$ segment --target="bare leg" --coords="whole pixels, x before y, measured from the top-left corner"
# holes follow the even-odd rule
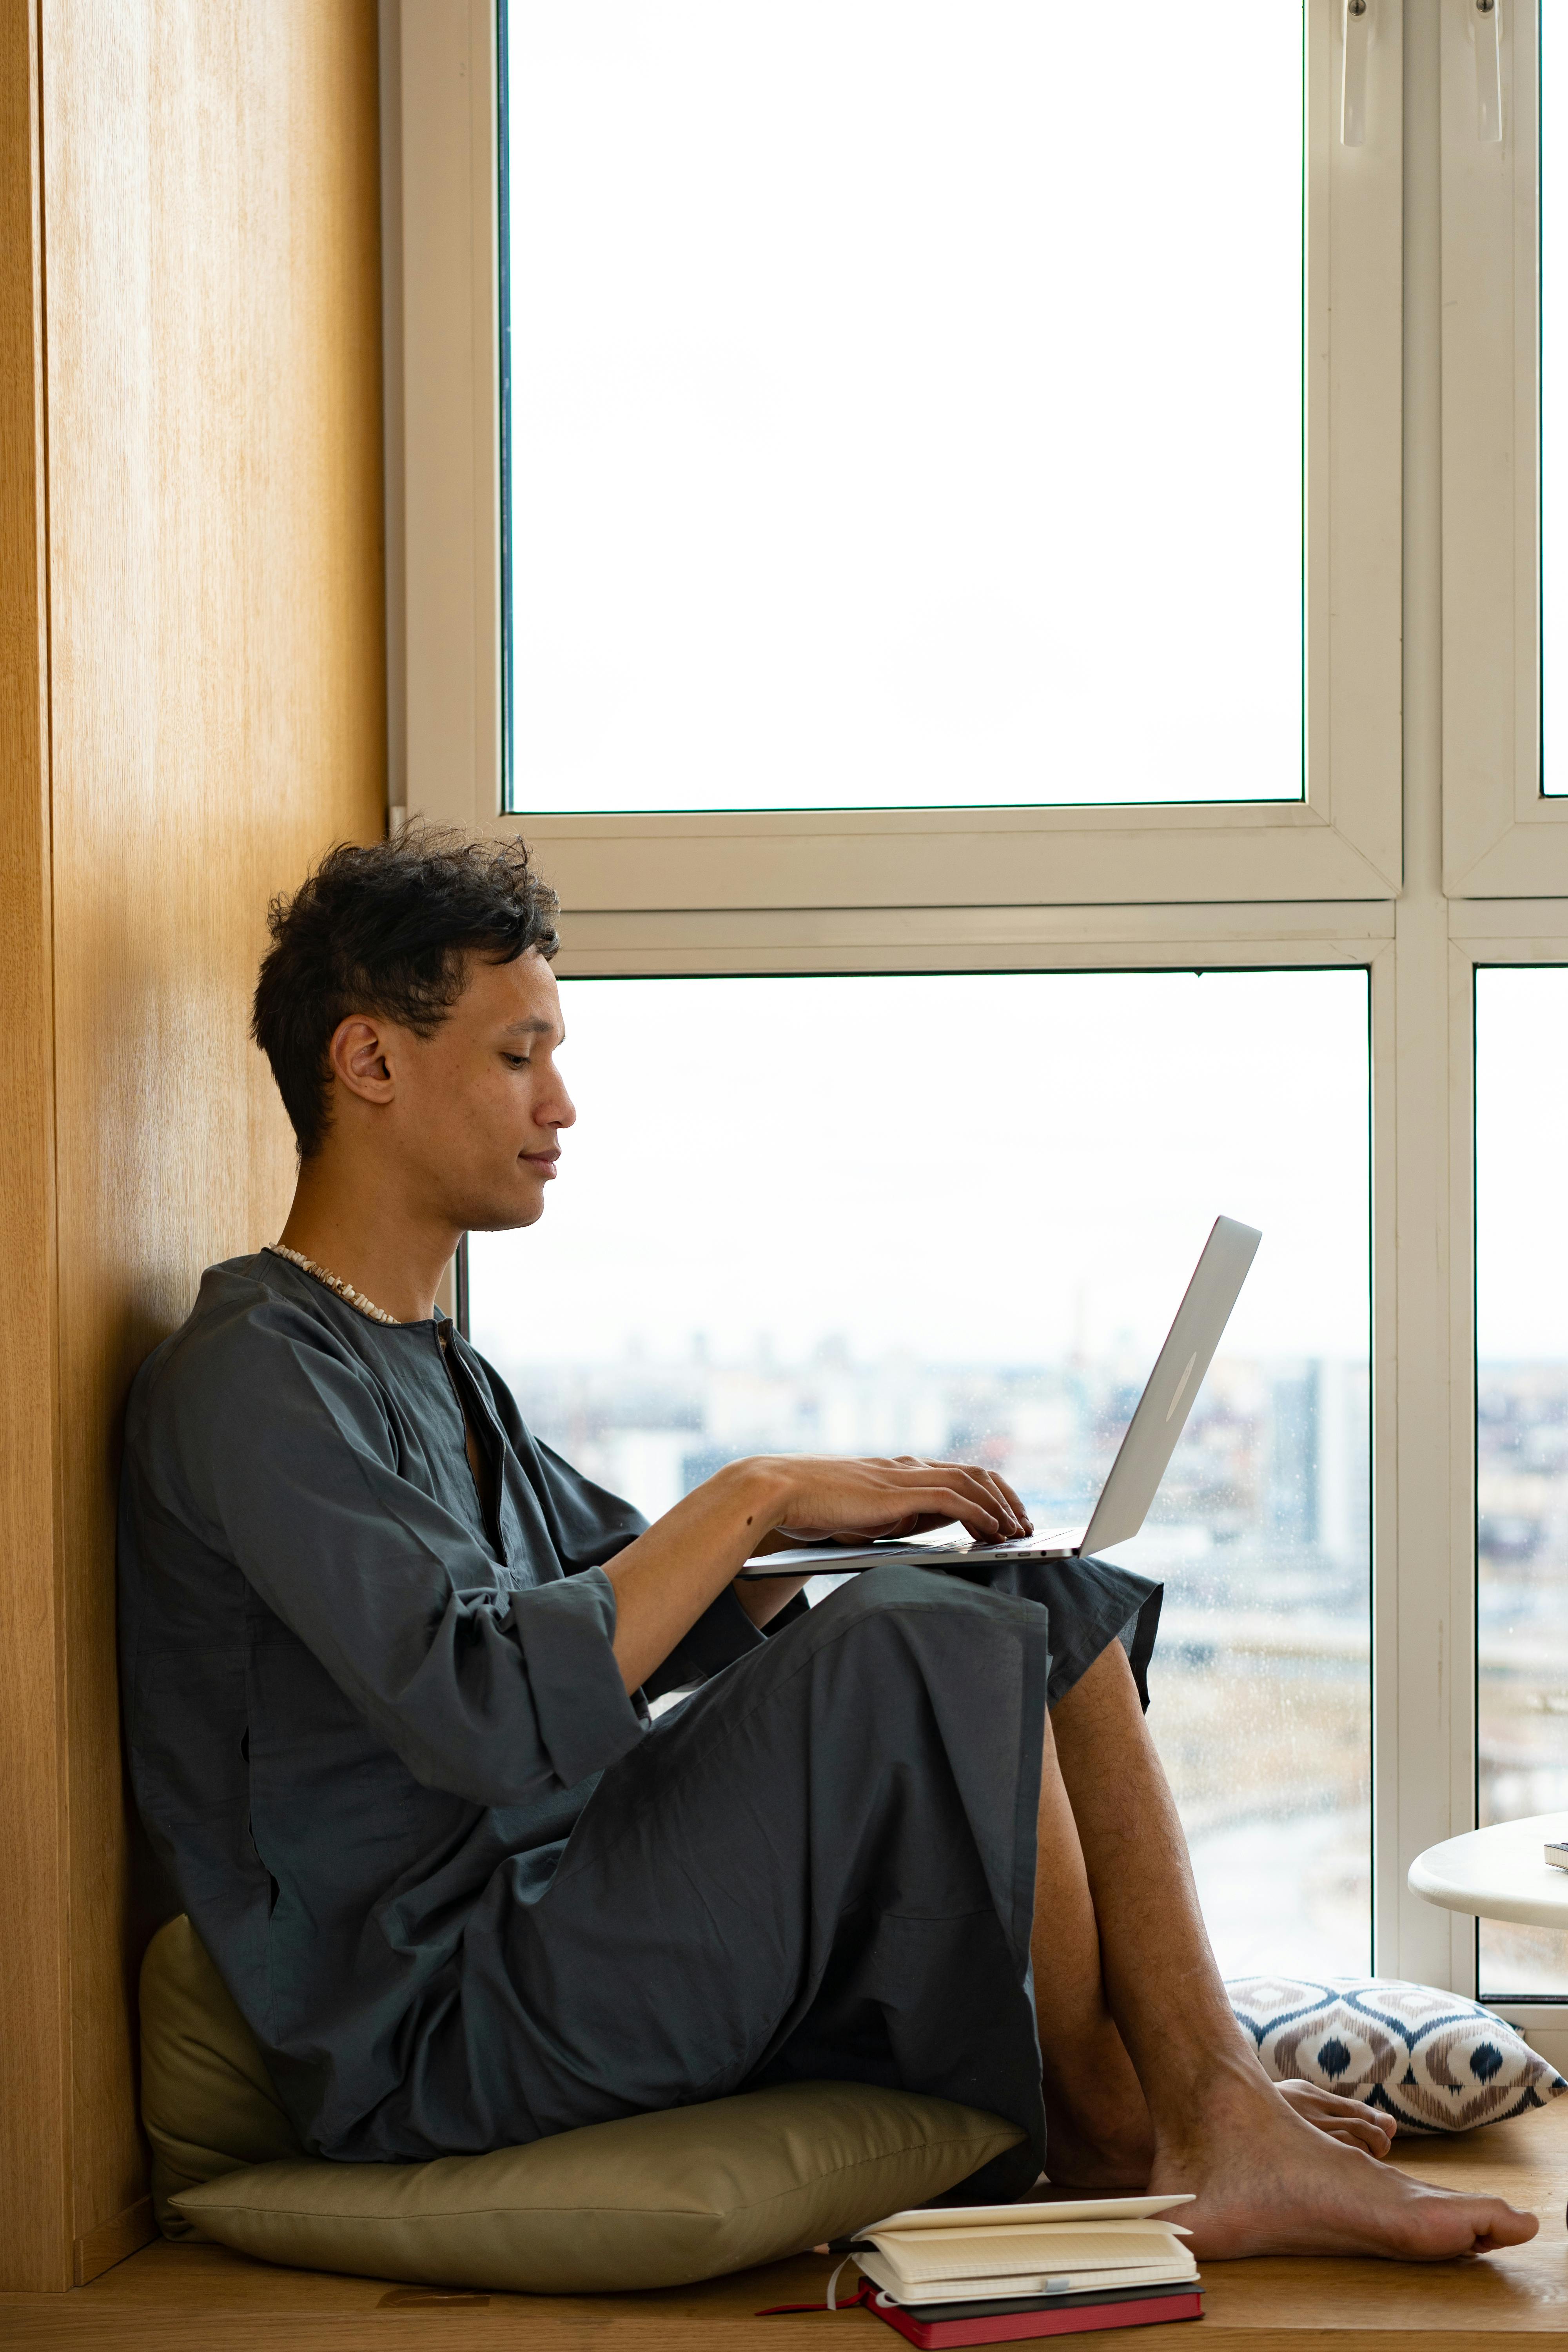
[[[1372,2253],[1408,2259],[1441,2259],[1526,2241],[1539,2225],[1498,2199],[1453,2195],[1410,2181],[1296,2116],[1270,2083],[1235,2021],[1204,1930],[1180,1824],[1120,1643],[1112,1643],[1055,1712],[1046,1758],[1046,1782],[1059,1779],[1076,1832],[1069,1839],[1057,1798],[1042,1796],[1043,1896],[1036,1906],[1037,1994],[1048,2090],[1071,2118],[1089,2113],[1092,2088],[1068,2042],[1085,2029],[1105,2073],[1113,2139],[1130,2127],[1125,2085],[1100,2024],[1088,1972],[1088,1944],[1072,1896],[1074,1872],[1061,1844],[1077,1845],[1094,1917],[1103,2007],[1142,2089],[1152,2140],[1150,2189],[1194,2193],[1198,2201],[1181,2215],[1200,2257],[1282,2252]],[[1068,1982],[1062,2013],[1056,1909],[1065,1893]]]
[[[1037,1868],[1031,1947],[1047,2130],[1047,2166],[1054,2188],[1144,2189],[1155,2158],[1155,2137],[1148,2104],[1106,1999],[1099,1928],[1083,1852],[1047,1720],[1037,1826]],[[1318,2127],[1380,2157],[1387,2153],[1394,2126],[1366,2106],[1302,2083],[1275,2089]]]
[[[1143,2188],[1154,2158],[1154,2134],[1143,2092],[1106,2001],[1099,1929],[1085,1862],[1063,1777],[1056,1766],[1051,1725],[1047,1718],[1038,1819],[1038,1847],[1031,1949],[1047,2133],[1047,2167],[1053,2186]]]

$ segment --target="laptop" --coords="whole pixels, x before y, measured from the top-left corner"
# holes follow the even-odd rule
[[[1262,1238],[1258,1230],[1223,1216],[1217,1217],[1087,1525],[1043,1531],[999,1544],[973,1543],[964,1536],[936,1541],[885,1539],[864,1544],[792,1549],[748,1559],[740,1573],[749,1579],[858,1570],[895,1558],[939,1568],[947,1559],[1041,1559],[1089,1556],[1134,1537],[1141,1530]]]

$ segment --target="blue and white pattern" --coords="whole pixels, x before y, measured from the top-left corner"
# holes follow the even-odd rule
[[[1301,2079],[1389,2112],[1405,2130],[1455,2133],[1542,2106],[1568,2088],[1568,2084],[1504,2021],[1472,2000],[1420,1985],[1388,1979],[1314,1980],[1258,1977],[1229,1981],[1226,1988],[1239,2023],[1251,2038],[1272,2080]]]

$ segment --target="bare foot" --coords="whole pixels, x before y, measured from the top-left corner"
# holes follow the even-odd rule
[[[1048,2177],[1053,2189],[1074,2191],[1104,2190],[1142,2191],[1148,2182],[1155,2145],[1145,2111],[1110,2117],[1101,2101],[1091,2118],[1080,2113],[1077,2103],[1047,2090]],[[1387,2155],[1397,2128],[1395,2118],[1360,2102],[1325,2092],[1304,2080],[1291,2080],[1274,2086],[1280,2099],[1298,2116],[1319,2131],[1380,2159]]]
[[[1323,2133],[1380,2158],[1387,2155],[1398,2127],[1394,2116],[1363,2102],[1327,2092],[1302,2079],[1291,2079],[1276,2084],[1279,2094],[1294,2113]]]
[[[1193,2192],[1197,2201],[1172,2217],[1191,2232],[1192,2252],[1202,2260],[1271,2254],[1366,2255],[1413,2261],[1439,2261],[1523,2242],[1537,2234],[1538,2220],[1496,2198],[1452,2193],[1414,2180],[1305,2122],[1269,2084],[1242,2080],[1221,2084],[1205,2111],[1180,2132],[1159,2139],[1149,2185],[1152,2193]]]

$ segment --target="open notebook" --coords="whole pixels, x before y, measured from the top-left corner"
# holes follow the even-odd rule
[[[1082,2295],[1097,2290],[1152,2286],[1196,2281],[1196,2266],[1179,2225],[1159,2218],[1193,2200],[1188,2197],[1137,2197],[977,2208],[916,2209],[898,2213],[857,2234],[856,2255],[863,2273],[900,2303],[922,2305],[1040,2295]]]

